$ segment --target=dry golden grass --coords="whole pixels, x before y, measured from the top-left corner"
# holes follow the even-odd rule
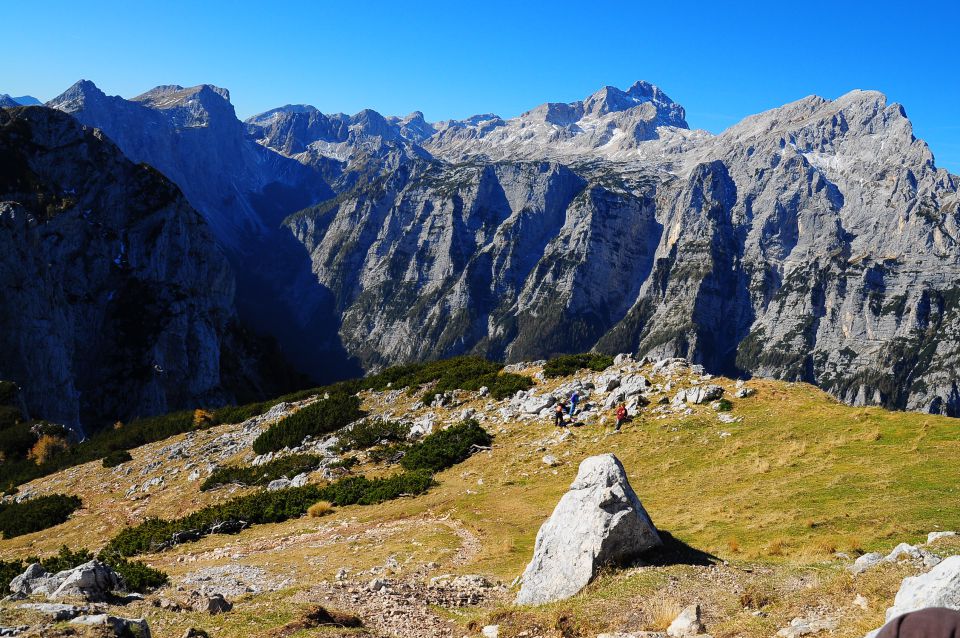
[[[333,504],[328,501],[319,501],[309,507],[307,511],[308,516],[314,518],[318,518],[332,514],[334,511]]]
[[[684,609],[683,605],[672,599],[666,598],[659,598],[650,601],[645,607],[644,611],[646,618],[644,629],[650,631],[665,631],[673,621]]]

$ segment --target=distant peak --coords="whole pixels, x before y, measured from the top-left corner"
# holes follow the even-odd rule
[[[92,81],[81,79],[72,85],[63,93],[47,102],[47,106],[71,112],[84,107],[88,103],[97,102],[106,98],[106,96]]]
[[[215,99],[221,99],[230,104],[230,93],[227,89],[208,84],[204,84],[186,88],[179,85],[160,85],[130,100],[140,102],[156,108],[165,108],[179,105],[188,100],[196,98],[200,99],[216,97]]]

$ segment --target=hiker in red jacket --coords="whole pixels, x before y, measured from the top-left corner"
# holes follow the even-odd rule
[[[622,424],[626,421],[628,417],[628,413],[626,407],[624,403],[620,403],[616,410],[616,424],[615,431],[620,431]]]

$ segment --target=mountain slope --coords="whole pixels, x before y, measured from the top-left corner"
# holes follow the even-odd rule
[[[80,428],[198,405],[223,403],[234,398],[229,386],[246,375],[242,366],[221,372],[236,318],[233,306],[234,280],[230,267],[200,216],[187,203],[177,188],[152,168],[132,163],[98,132],[82,128],[73,118],[44,107],[0,109],[0,246],[0,269],[4,303],[0,307],[0,377],[20,383],[31,414]],[[242,361],[245,353],[238,347],[230,356]]]
[[[438,484],[425,494],[370,506],[339,507],[323,518],[302,517],[182,542],[142,557],[171,576],[170,587],[110,612],[126,617],[144,615],[159,638],[178,638],[192,625],[223,636],[267,636],[317,604],[360,615],[366,628],[351,634],[414,637],[476,635],[478,626],[498,623],[503,636],[563,634],[592,638],[602,632],[662,630],[663,615],[699,602],[711,636],[767,638],[799,617],[836,617],[836,637],[855,638],[880,625],[902,577],[925,570],[911,561],[885,563],[854,578],[847,570],[856,555],[868,551],[888,552],[900,542],[921,544],[931,530],[956,530],[960,519],[950,475],[960,442],[954,421],[941,417],[844,406],[810,385],[761,380],[742,383],[753,395],[737,399],[734,380],[707,377],[680,360],[641,365],[623,357],[614,367],[547,380],[539,364],[510,369],[535,380],[531,395],[498,400],[478,392],[454,391],[446,405],[430,407],[420,401],[427,387],[410,394],[399,387],[360,393],[364,408],[374,416],[405,424],[430,422],[435,430],[460,420],[467,409],[494,438],[490,448],[435,476]],[[96,550],[121,529],[153,517],[169,520],[262,488],[229,485],[203,492],[199,485],[218,466],[255,465],[251,442],[296,405],[284,405],[263,418],[192,432],[131,450],[132,459],[113,469],[92,462],[21,486],[21,494],[77,493],[85,506],[60,527],[0,541],[0,559],[55,553],[62,543]],[[567,490],[583,458],[615,451],[640,499],[671,548],[627,568],[605,570],[589,588],[567,601],[535,608],[513,606],[513,581],[531,558],[537,530]],[[324,466],[307,476],[310,483],[324,482],[340,458],[356,456],[353,475],[380,476],[399,471],[383,448],[337,454],[331,442],[313,439],[304,448],[325,457]],[[617,434],[611,434],[613,415],[601,406],[621,389],[603,392],[613,378],[635,388],[640,374],[651,383],[643,392],[650,402]],[[534,412],[546,397],[565,397],[575,388],[584,395],[577,428],[557,429],[548,415]],[[221,615],[176,610],[159,600],[183,600],[194,590],[224,593],[236,606]],[[732,402],[728,411],[674,400],[679,390],[718,384]],[[478,575],[495,584],[463,598],[446,588],[451,575]],[[947,538],[922,548],[943,557],[960,552],[957,538]],[[9,613],[17,603],[4,601],[0,613]],[[441,624],[425,630],[425,618]],[[866,602],[850,605],[859,593]]]

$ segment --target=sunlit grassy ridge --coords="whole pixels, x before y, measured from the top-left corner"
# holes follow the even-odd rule
[[[574,478],[580,460],[596,453],[613,452],[622,460],[632,484],[657,526],[690,546],[732,563],[733,583],[705,568],[682,565],[610,572],[573,600],[534,610],[514,610],[505,604],[454,616],[460,621],[501,622],[506,636],[537,627],[550,636],[563,616],[583,635],[610,629],[655,628],[652,600],[665,597],[679,604],[701,600],[713,636],[769,636],[805,609],[824,601],[846,606],[858,592],[870,600],[870,609],[849,611],[839,636],[858,636],[878,625],[907,567],[886,567],[854,580],[833,553],[888,550],[901,541],[921,542],[930,530],[960,528],[960,505],[955,478],[960,449],[960,422],[950,418],[844,406],[812,386],[760,380],[748,382],[755,396],[733,400],[733,382],[720,379],[740,423],[722,423],[711,406],[695,406],[693,414],[658,417],[649,409],[613,436],[611,415],[592,414],[565,442],[547,419],[501,421],[497,411],[504,403],[465,392],[464,402],[450,408],[413,407],[420,394],[362,391],[362,409],[374,416],[390,412],[410,420],[432,411],[443,422],[456,422],[463,409],[474,408],[481,423],[494,437],[491,448],[436,476],[437,486],[424,495],[367,507],[342,507],[321,519],[303,518],[257,527],[230,537],[213,537],[144,558],[176,578],[202,566],[222,564],[226,556],[279,573],[297,574],[291,593],[333,576],[339,568],[368,569],[394,556],[406,567],[437,562],[431,573],[481,573],[508,583],[521,573],[531,555],[535,534]],[[179,516],[229,496],[221,491],[200,494],[197,483],[173,480],[147,501],[130,503],[103,486],[117,482],[109,470],[94,462],[75,469],[74,477],[51,476],[35,482],[62,481],[59,491],[81,495],[85,509],[54,530],[0,542],[0,557],[55,551],[64,542],[97,550],[101,537],[83,531],[103,513],[127,510],[130,523],[148,516]],[[750,586],[768,598],[763,617],[753,616],[741,599]],[[547,392],[570,379],[566,377],[537,383],[536,392]],[[203,441],[237,426],[222,425],[194,435]],[[249,636],[274,625],[266,616],[249,624]],[[353,471],[375,475],[387,470],[364,461]],[[555,469],[542,463],[546,453],[562,461]],[[146,450],[134,449],[134,471]],[[104,524],[115,534],[123,519]],[[681,375],[675,388],[691,381],[691,375]],[[960,551],[948,542],[940,553]],[[224,617],[207,626],[236,621]],[[533,377],[538,367],[521,372]]]

